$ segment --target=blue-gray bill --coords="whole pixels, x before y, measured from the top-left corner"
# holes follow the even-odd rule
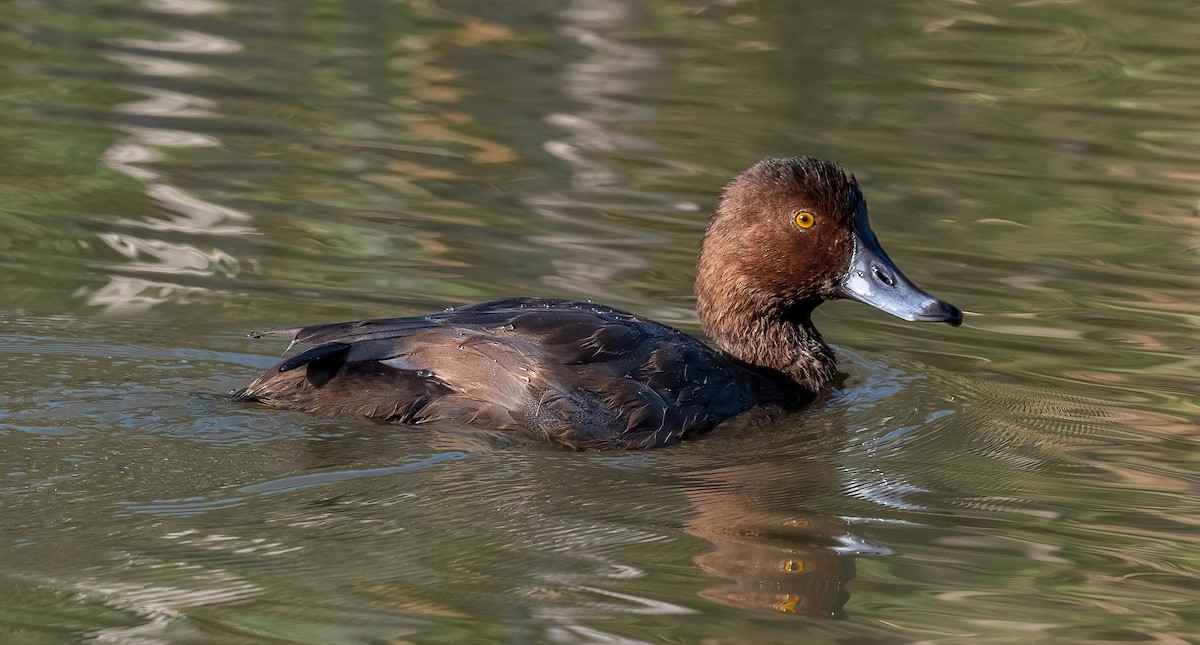
[[[946,322],[956,327],[962,323],[962,312],[955,306],[935,297],[918,287],[899,270],[885,252],[867,223],[865,206],[860,208],[856,218],[857,230],[855,235],[853,256],[850,268],[840,284],[839,292],[841,296],[868,304],[905,320],[928,322]]]

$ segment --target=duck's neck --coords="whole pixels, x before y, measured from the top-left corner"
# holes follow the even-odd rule
[[[697,310],[706,334],[726,353],[749,366],[781,374],[809,393],[819,392],[836,377],[836,361],[833,351],[823,340],[811,320],[812,307],[787,306],[768,298],[744,298],[735,305],[698,285]]]

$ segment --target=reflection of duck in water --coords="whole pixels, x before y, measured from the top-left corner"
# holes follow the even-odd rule
[[[744,442],[734,438],[719,439],[672,459],[670,464],[684,469],[681,486],[692,514],[683,526],[685,532],[706,542],[710,546],[693,561],[711,577],[698,593],[707,600],[739,608],[812,617],[842,617],[850,597],[848,585],[855,578],[857,556],[891,556],[894,551],[863,536],[862,529],[877,522],[868,515],[852,519],[811,510],[806,501],[810,496],[827,499],[830,486],[846,485],[841,441],[826,442],[821,435],[827,431],[840,436],[844,429],[837,423],[826,425],[821,419],[805,423],[806,447],[782,460],[773,455],[782,445],[763,439],[789,434],[795,417],[764,423],[753,421],[755,436]]]
[[[869,227],[865,201],[854,178],[832,163],[803,157],[765,160],[745,171],[725,188],[701,247],[696,285],[700,322],[721,350],[714,349],[674,329],[619,310],[584,302],[523,298],[488,301],[422,317],[374,320],[272,330],[313,347],[284,361],[232,397],[236,400],[322,413],[350,413],[410,423],[446,420],[517,430],[574,447],[652,447],[697,434],[741,412],[762,405],[801,406],[832,381],[836,373],[835,357],[811,322],[811,312],[825,300],[851,297],[908,320],[961,323],[961,311],[911,284],[887,256]]]
[[[702,591],[701,596],[723,604],[762,610],[773,610],[813,617],[840,616],[849,597],[845,586],[855,575],[854,555],[869,545],[854,535],[851,525],[840,517],[816,514],[804,514],[783,518],[764,513],[759,515],[743,513],[736,524],[714,525],[710,509],[698,505],[701,515],[689,523],[689,532],[710,542],[715,549],[696,558],[696,562],[703,570],[730,581]],[[875,546],[874,551],[883,553],[888,551]]]

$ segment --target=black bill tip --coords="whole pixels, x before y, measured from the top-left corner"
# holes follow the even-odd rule
[[[956,327],[961,326],[963,319],[963,315],[961,310],[955,306],[939,299],[932,299],[934,300],[915,316],[915,320],[931,322],[944,322]]]

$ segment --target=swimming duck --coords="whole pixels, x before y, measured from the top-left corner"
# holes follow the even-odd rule
[[[574,448],[648,448],[701,434],[727,419],[758,406],[797,407],[810,401],[837,376],[835,355],[810,320],[813,310],[828,299],[856,299],[906,320],[962,323],[961,310],[922,291],[904,276],[884,251],[869,225],[866,204],[856,179],[836,164],[809,157],[763,159],[725,186],[701,244],[695,288],[699,320],[717,349],[670,327],[625,311],[588,302],[524,297],[492,300],[418,317],[381,319],[276,329],[251,336],[283,336],[310,348],[282,361],[230,398],[315,413],[364,415],[392,422],[417,424],[442,420],[517,431]]]

